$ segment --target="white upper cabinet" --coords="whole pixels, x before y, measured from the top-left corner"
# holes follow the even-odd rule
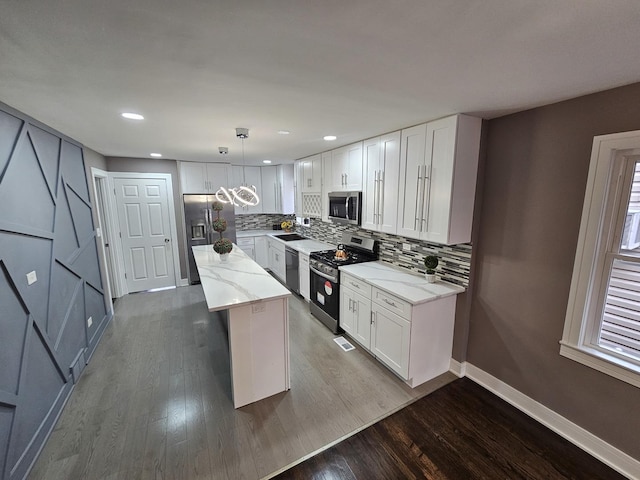
[[[363,195],[362,228],[388,233],[395,234],[397,226],[396,216],[397,212],[398,184],[400,157],[400,150],[401,132],[399,131],[364,141],[363,146]]]
[[[330,175],[325,174],[325,178],[329,178],[330,182],[330,187],[329,192],[338,191],[362,191],[363,162],[363,142],[358,142],[331,151],[331,164]]]
[[[329,209],[328,200],[328,194],[331,190],[331,184],[330,180],[332,161],[332,151],[321,153],[321,159],[323,178],[321,185],[320,207],[322,220],[327,222],[329,221],[328,214]]]
[[[301,191],[307,193],[321,193],[322,177],[322,168],[321,155],[317,154],[300,160],[299,159],[301,171]]]
[[[298,218],[303,216],[303,203],[302,186],[303,182],[302,171],[302,161],[298,160],[294,162],[294,206],[295,214]]]
[[[399,189],[397,208],[397,235],[443,244],[465,243],[470,241],[479,151],[481,127],[481,119],[464,115],[456,115],[403,130],[401,135]]]
[[[261,196],[262,210],[263,213],[271,214],[278,213],[278,191],[277,166],[270,166],[268,167],[261,167],[261,188],[259,191]]]
[[[220,186],[228,186],[230,173],[230,164],[222,163],[210,163],[188,162],[181,161],[180,164],[180,178],[182,194],[206,194],[214,193],[218,190]]]

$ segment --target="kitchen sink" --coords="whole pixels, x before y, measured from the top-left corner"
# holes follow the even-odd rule
[[[290,234],[273,235],[274,237],[284,241],[290,241],[303,240],[308,239],[298,234],[292,233]]]

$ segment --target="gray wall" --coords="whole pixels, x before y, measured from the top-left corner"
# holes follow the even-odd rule
[[[91,356],[109,319],[105,309],[90,201],[85,173],[82,146],[41,124],[0,103],[0,479],[23,478],[47,436],[71,391],[71,366],[75,364],[80,372],[86,362],[75,362],[79,355]],[[27,273],[36,271],[37,281],[30,286],[27,282]],[[87,317],[93,318],[92,327],[87,326]]]
[[[107,157],[107,170],[111,172],[163,173],[171,174],[174,198],[175,215],[178,240],[178,245],[181,279],[187,279],[187,267],[185,237],[186,237],[184,224],[182,200],[180,194],[180,181],[178,173],[177,163],[175,160],[163,159],[150,159],[117,157]]]
[[[578,235],[593,137],[597,135],[640,129],[640,83],[491,120],[488,127],[481,213],[475,217],[474,265],[467,357],[468,361],[639,460],[640,389],[625,383],[559,355],[559,341],[562,335]]]

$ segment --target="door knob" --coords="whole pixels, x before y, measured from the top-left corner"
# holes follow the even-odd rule
[[[165,243],[169,243],[170,241],[170,239],[168,238],[166,238],[164,239]]]

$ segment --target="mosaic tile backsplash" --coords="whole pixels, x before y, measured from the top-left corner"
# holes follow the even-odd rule
[[[269,214],[242,214],[242,215],[235,215],[236,231],[247,230],[271,230],[274,224],[279,224],[286,219],[295,222],[295,215]]]
[[[341,242],[343,232],[347,231],[368,238],[372,238],[378,241],[379,249],[379,260],[383,261],[415,273],[423,274],[425,270],[423,262],[425,255],[436,254],[440,260],[437,269],[437,275],[444,280],[468,288],[469,280],[472,248],[471,244],[462,244],[450,246],[430,243],[400,236],[366,230],[354,226],[340,225],[311,218],[309,226],[297,226],[296,231],[300,234],[313,239],[335,245]],[[236,225],[238,230],[260,229],[271,229],[273,223],[280,222],[285,219],[296,219],[292,216],[274,215],[243,215],[236,217]],[[403,250],[403,244],[410,245],[410,251]]]

